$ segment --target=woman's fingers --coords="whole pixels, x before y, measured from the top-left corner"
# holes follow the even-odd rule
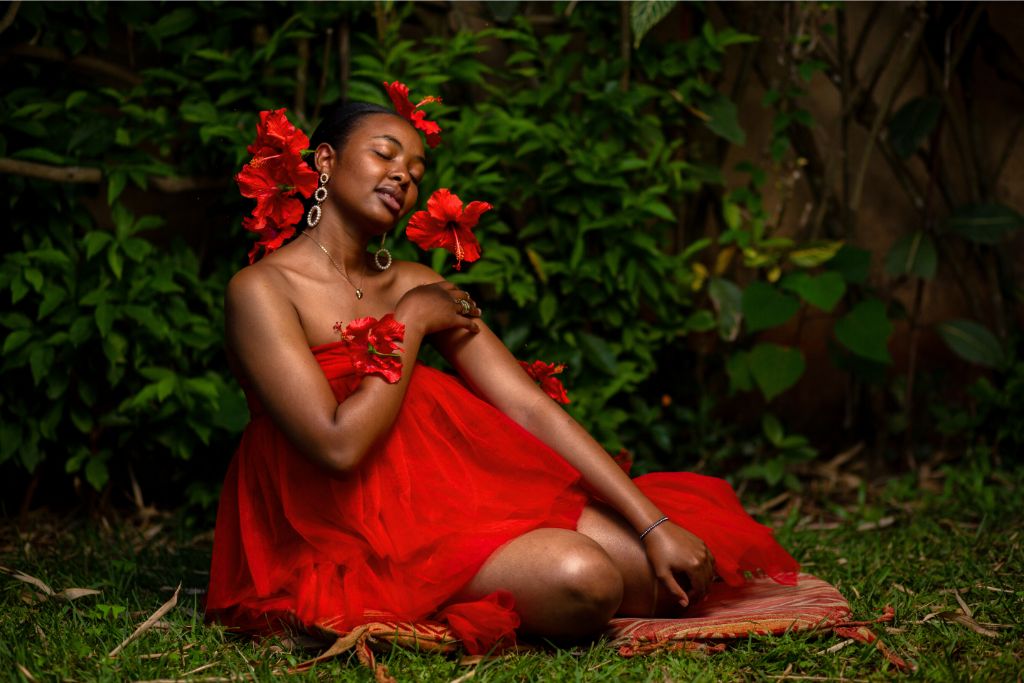
[[[684,589],[680,586],[672,573],[669,572],[660,577],[659,577],[666,586],[671,594],[675,596],[678,600],[680,605],[685,608],[689,603],[689,597]]]

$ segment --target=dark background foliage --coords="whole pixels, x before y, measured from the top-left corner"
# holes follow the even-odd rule
[[[92,504],[122,503],[135,485],[164,502],[209,506],[248,413],[222,353],[221,291],[249,248],[239,220],[250,207],[232,187],[260,110],[286,106],[293,121],[310,134],[324,105],[347,98],[386,103],[381,81],[401,79],[419,96],[440,93],[444,144],[432,153],[423,196],[440,187],[496,205],[479,225],[484,259],[456,274],[443,253],[423,255],[397,235],[395,257],[422,260],[471,289],[516,357],[566,363],[571,412],[611,451],[632,450],[638,469],[696,468],[772,488],[801,486],[797,476],[845,451],[887,470],[964,457],[1007,466],[1024,442],[1024,360],[1020,356],[1022,196],[1014,190],[1024,68],[994,5],[928,4],[432,3],[90,3],[9,3],[1,26],[0,168],[8,217],[0,282],[3,363],[0,367],[0,455],[6,510],[84,498]]]

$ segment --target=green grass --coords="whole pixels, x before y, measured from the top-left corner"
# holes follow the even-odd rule
[[[941,492],[923,492],[910,480],[896,480],[868,495],[866,488],[844,505],[804,500],[773,518],[780,537],[809,571],[834,583],[848,597],[858,619],[876,617],[888,603],[896,608],[896,621],[874,628],[892,650],[918,666],[912,677],[928,680],[1019,680],[1024,661],[1022,610],[1024,603],[1023,475],[969,470],[948,475]],[[232,678],[277,679],[283,671],[315,653],[285,648],[279,641],[251,642],[202,623],[201,597],[207,578],[211,539],[171,516],[113,522],[56,519],[39,515],[6,523],[0,538],[0,564],[41,579],[57,591],[72,587],[101,589],[102,593],[68,601],[52,598],[40,601],[36,588],[8,576],[0,576],[0,675],[15,680],[135,681],[161,679],[226,680]],[[477,666],[472,681],[780,680],[888,679],[893,672],[873,647],[855,643],[829,654],[826,649],[843,641],[839,637],[792,635],[732,641],[724,654],[669,653],[625,660],[602,642],[581,648],[517,655],[486,661]],[[378,655],[400,681],[450,681],[474,670],[455,658],[397,649]],[[373,681],[372,674],[347,655],[288,680]],[[182,597],[157,628],[147,631],[115,658],[106,656],[167,599],[180,581]],[[959,611],[955,588],[978,622],[1010,625],[987,637],[953,621],[928,614]],[[883,528],[864,529],[862,525],[880,520]]]

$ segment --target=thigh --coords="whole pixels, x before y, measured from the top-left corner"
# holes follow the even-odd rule
[[[682,608],[655,575],[647,557],[645,548],[637,533],[624,518],[608,505],[595,501],[584,508],[577,525],[577,530],[599,544],[608,554],[622,575],[624,587],[624,597],[617,615],[646,617],[657,616],[677,616],[682,613]]]

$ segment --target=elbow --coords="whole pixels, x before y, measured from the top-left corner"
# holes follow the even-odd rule
[[[359,465],[366,453],[366,449],[353,444],[349,443],[342,445],[331,445],[321,449],[314,455],[314,459],[335,475],[347,475],[356,469]]]
[[[356,457],[349,448],[334,447],[321,452],[316,459],[333,474],[338,475],[345,475],[354,470],[361,458]]]

